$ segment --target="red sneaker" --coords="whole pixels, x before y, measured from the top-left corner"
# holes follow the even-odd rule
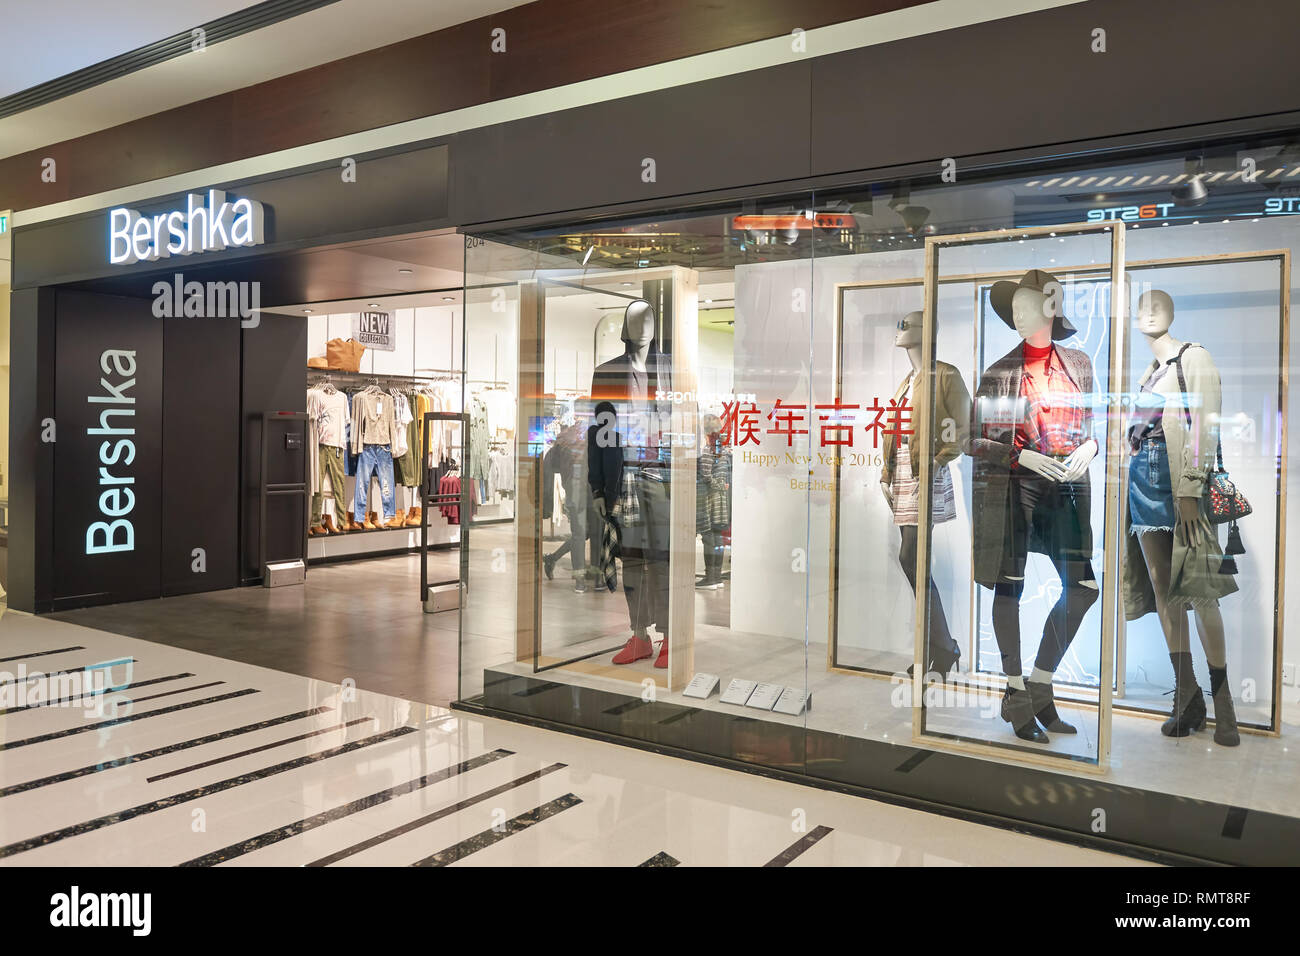
[[[666,669],[668,666],[668,640],[666,637],[662,640],[659,654],[653,666],[659,669]]]
[[[633,636],[628,640],[623,649],[618,652],[612,659],[612,663],[620,665],[632,663],[653,656],[653,645],[650,639]]]

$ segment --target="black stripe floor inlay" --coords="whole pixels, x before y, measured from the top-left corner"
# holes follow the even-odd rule
[[[832,832],[832,828],[819,825],[764,865],[764,867],[784,867]]]
[[[287,761],[262,770],[254,771],[86,821],[0,847],[0,858],[5,858],[65,839],[204,797],[211,796],[236,787],[357,750],[416,732],[416,727],[402,726],[386,732],[313,754]]]
[[[1226,816],[1221,835],[1229,839],[1241,839],[1248,813],[1247,808],[1237,807],[1230,807]]]
[[[180,864],[186,867],[201,867],[212,866],[273,844],[361,811],[485,765],[512,754],[509,750],[498,749],[458,763],[407,782],[366,796],[339,807],[314,815]]]
[[[503,784],[475,796],[469,797],[454,804],[423,816],[354,845],[307,864],[306,866],[327,866],[446,817],[488,799],[538,779],[545,775],[567,767],[562,763],[556,763]]]
[[[91,670],[101,669],[110,664],[114,666],[140,663],[135,658],[125,658],[109,662],[105,661],[79,667],[52,672],[31,672],[20,678],[16,676],[8,680],[0,681],[0,687],[5,687],[29,681],[34,677],[39,676],[49,680],[55,680],[76,673],[84,673]]]
[[[332,710],[327,706],[320,706],[315,708],[262,721],[184,741],[112,760],[49,776],[11,785],[0,790],[0,798],[77,778],[181,751],[290,722],[309,718]]]
[[[0,658],[0,663],[5,663],[13,661],[17,661],[69,652],[70,651],[85,650],[85,646],[70,646],[72,647],[60,648],[46,651],[30,652],[10,657]]]
[[[99,730],[114,726],[176,712],[191,708],[260,692],[250,688],[179,704],[140,714],[133,714],[107,720],[86,723],[76,727],[18,740],[0,743],[0,751],[2,751],[63,738],[77,734]]]
[[[498,829],[490,828],[434,854],[416,862],[412,866],[446,866],[531,827],[569,808],[582,803],[581,799],[571,792],[507,821]]]
[[[207,761],[145,778],[147,783],[152,783],[258,753],[336,731],[343,730],[358,724],[375,720],[374,716],[363,716],[344,723],[340,723],[262,745],[236,753],[214,758]]]
[[[74,706],[111,692],[122,692],[169,681],[193,677],[193,673],[183,673],[139,681],[116,688],[102,688],[86,693],[14,706],[0,710],[0,716],[28,710],[58,705]]]
[[[640,868],[663,868],[674,867],[680,865],[680,861],[665,852],[661,851],[637,866]]]

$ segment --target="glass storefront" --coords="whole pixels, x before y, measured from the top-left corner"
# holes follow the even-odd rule
[[[10,468],[9,455],[10,332],[10,289],[12,262],[11,226],[11,213],[0,209],[0,615],[7,606],[8,566],[8,504],[9,494],[8,485]]]
[[[1289,406],[1291,250],[1300,240],[1300,148],[1282,138],[1082,165],[848,187],[641,216],[473,235],[466,239],[465,366],[478,342],[517,342],[516,523],[470,530],[468,582],[461,627],[460,698],[462,705],[687,752],[1171,854],[1245,862],[1284,862],[1300,823],[1296,636],[1284,629]]]

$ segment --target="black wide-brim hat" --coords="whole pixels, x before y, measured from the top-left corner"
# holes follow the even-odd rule
[[[990,302],[994,310],[1009,328],[1015,330],[1012,307],[1012,303],[1015,292],[1022,288],[1030,288],[1046,295],[1048,286],[1054,284],[1060,289],[1060,284],[1055,276],[1042,270],[1035,269],[1029,271],[1017,282],[1002,280],[995,282],[990,291]],[[1059,296],[1054,300],[1055,308],[1054,321],[1052,331],[1052,339],[1058,341],[1076,334],[1077,330],[1064,316],[1060,300]]]

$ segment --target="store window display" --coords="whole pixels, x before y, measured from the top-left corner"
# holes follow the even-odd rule
[[[1115,182],[1171,189],[1187,176],[1174,156],[1091,169],[1018,174],[950,187],[871,185],[774,209],[691,211],[648,220],[496,233],[482,248],[517,270],[478,270],[496,282],[546,285],[545,335],[535,346],[523,322],[521,368],[536,362],[541,404],[574,381],[613,401],[607,468],[588,459],[587,494],[617,503],[606,515],[642,520],[660,505],[640,487],[651,445],[625,409],[631,394],[650,400],[653,350],[671,353],[673,415],[697,402],[686,428],[673,427],[673,474],[684,493],[663,495],[671,533],[649,556],[675,572],[689,548],[699,563],[686,586],[672,573],[661,608],[647,555],[618,555],[622,525],[596,518],[620,595],[593,587],[576,603],[564,580],[532,593],[524,549],[549,530],[534,573],[545,585],[583,535],[567,506],[549,512],[557,527],[522,533],[513,633],[545,630],[549,651],[519,645],[496,658],[479,642],[461,678],[484,707],[831,780],[986,806],[1013,817],[1046,817],[1094,834],[1078,799],[1032,804],[1012,799],[1040,781],[1012,770],[1107,782],[1089,806],[1141,793],[1162,821],[1209,802],[1300,819],[1293,795],[1300,769],[1284,742],[1295,729],[1295,692],[1281,682],[1282,664],[1297,657],[1283,626],[1287,484],[1289,248],[1298,236],[1294,220],[1245,216],[1258,194],[1225,175],[1210,191],[1215,213],[1168,203],[1163,222],[1100,223],[1082,207]],[[649,284],[677,262],[728,308],[730,346],[721,399],[680,379],[694,361],[628,321],[656,311]],[[1225,465],[1256,511],[1225,530],[1206,517],[1205,490],[1217,476],[1219,443]],[[694,665],[683,686],[653,670],[684,611],[693,614]],[[811,705],[787,710],[751,703],[745,691],[783,692],[797,685]],[[1143,832],[1123,837],[1177,847],[1147,819]],[[490,624],[487,607],[471,610],[475,631]],[[1220,747],[1190,746],[1210,726]],[[921,753],[945,752],[918,774]],[[557,440],[551,478],[567,453]],[[816,231],[829,208],[836,230]],[[1113,828],[1139,816],[1112,813]],[[649,602],[633,598],[643,578]]]
[[[1000,713],[1021,739],[1047,742],[1047,732],[1070,734],[1078,732],[1057,713],[1051,682],[1088,609],[1098,600],[1098,584],[1092,569],[1091,489],[1085,475],[1099,448],[1092,434],[1093,369],[1088,354],[1055,343],[1076,333],[1061,310],[1062,288],[1054,275],[1032,269],[1017,283],[1004,280],[995,284],[989,296],[995,313],[1023,339],[1023,344],[990,366],[982,376],[975,398],[970,452],[976,459],[973,489],[975,580],[993,591],[993,624],[1007,682]],[[1060,596],[1048,612],[1032,673],[1025,677],[1021,657],[1021,601],[1024,591],[1026,557],[1031,550],[1042,553],[1052,562],[1061,582]]]
[[[1138,385],[1142,404],[1129,433],[1130,456],[1124,593],[1127,617],[1132,620],[1153,612],[1158,615],[1169,650],[1176,685],[1171,715],[1160,727],[1165,736],[1184,737],[1204,726],[1207,714],[1203,693],[1196,680],[1190,648],[1187,609],[1195,611],[1197,630],[1208,662],[1215,717],[1214,741],[1226,747],[1240,744],[1227,670],[1225,627],[1218,600],[1239,590],[1214,531],[1202,507],[1210,474],[1223,461],[1218,427],[1222,404],[1221,377],[1208,350],[1196,343],[1184,343],[1170,333],[1176,309],[1170,293],[1153,289],[1139,297],[1135,325],[1154,357]]]

